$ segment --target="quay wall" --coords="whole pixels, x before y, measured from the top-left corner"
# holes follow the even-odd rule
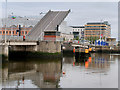
[[[40,42],[36,42],[36,45],[29,45],[31,44],[27,45],[1,45],[0,48],[0,52],[1,50],[0,54],[7,57],[12,57],[10,56],[15,57],[16,55],[17,59],[19,57],[40,57],[49,56],[47,57],[51,56],[53,57],[53,56],[57,57],[61,55],[61,46],[62,42],[54,41],[42,41]]]
[[[96,46],[95,48],[95,52],[100,52],[105,53],[103,52],[108,53],[120,53],[120,47],[116,47],[116,46],[111,48],[110,46]]]
[[[9,52],[9,49],[7,45],[2,46],[4,45],[0,45],[0,55],[8,56]]]
[[[37,51],[37,47],[36,46],[28,45],[12,45],[14,46],[9,46],[9,50],[12,51]]]
[[[42,52],[55,53],[60,53],[61,51],[61,46],[62,42],[54,41],[41,41],[43,42],[39,42],[39,44],[37,46],[37,50],[38,52]]]
[[[0,54],[2,54],[2,51],[3,49],[2,45],[0,45]]]
[[[37,52],[41,52],[54,53],[61,52],[61,42],[47,41],[42,41],[40,42],[36,45],[13,45],[8,47],[10,47],[9,50],[12,51],[26,51]]]

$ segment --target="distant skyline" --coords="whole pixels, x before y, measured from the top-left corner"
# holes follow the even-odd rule
[[[73,25],[77,26],[84,25],[88,22],[100,22],[101,20],[105,21],[107,20],[111,25],[111,29],[112,37],[114,37],[118,38],[119,37],[115,35],[118,33],[118,3],[116,2],[71,2],[73,3],[69,2],[37,2],[39,3],[34,2],[30,3],[31,2],[22,3],[24,2],[14,2],[16,3],[9,2],[8,5],[8,15],[10,15],[13,11],[14,15],[27,16],[37,16],[41,15],[38,13],[42,12],[47,13],[47,11],[51,9],[52,10],[66,10],[71,9],[71,11],[70,13],[65,20],[65,22],[66,20],[69,26],[75,26]],[[3,9],[4,7],[6,5],[3,5]],[[107,1],[109,0],[105,0],[103,1]],[[96,0],[92,0],[95,1],[96,1]],[[100,0],[97,0],[98,1]]]

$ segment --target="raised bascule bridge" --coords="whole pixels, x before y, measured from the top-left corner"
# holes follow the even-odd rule
[[[55,32],[59,31],[58,28],[58,27],[66,17],[70,11],[71,10],[65,11],[53,11],[49,10],[47,14],[36,24],[34,28],[30,31],[26,37],[26,40],[35,41],[43,40],[45,30],[46,31],[50,31],[48,32],[52,31],[50,32],[57,31]]]
[[[59,26],[66,17],[70,12],[70,10],[66,11],[53,11],[49,10],[45,16],[34,26],[25,38],[25,42],[22,37],[17,37],[17,38],[16,42],[14,37],[14,41],[11,37],[6,35],[6,41],[8,42],[4,43],[5,39],[5,35],[4,37],[3,35],[0,43],[1,48],[2,46],[1,51],[3,52],[0,52],[1,53],[5,55],[6,56],[7,56],[9,55],[9,51],[30,51],[45,52],[52,53],[61,52],[61,43],[60,32],[58,28],[59,28]]]

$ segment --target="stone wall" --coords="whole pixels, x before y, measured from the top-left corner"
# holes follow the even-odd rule
[[[53,42],[55,41],[43,41],[39,42],[37,46],[27,45],[28,46],[24,45],[20,45],[10,46],[9,50],[10,48],[10,51],[32,51],[43,52],[54,53],[61,52],[61,43],[59,42],[55,42],[57,41]]]
[[[0,47],[0,54],[2,54],[2,49],[3,49],[1,44]]]
[[[40,52],[45,52],[51,53],[55,53],[59,52],[57,53],[61,52],[61,42],[55,41],[43,41],[39,42],[39,45],[37,45],[37,51]]]
[[[9,53],[16,52],[14,53],[19,52],[34,52],[49,53],[60,53],[61,51],[61,44],[63,43],[56,41],[42,41],[40,42],[36,45],[8,45],[10,46],[6,45],[8,46],[4,45],[1,45],[0,48],[0,54],[2,54],[7,57],[9,56]]]
[[[95,49],[95,51],[104,50],[110,50],[110,47],[108,46],[96,46]]]
[[[8,45],[3,45],[5,46],[1,45],[0,46],[0,54],[3,55],[7,57],[9,53]]]
[[[9,46],[10,51],[37,51],[37,46],[27,45],[28,46],[24,45],[16,45],[12,46]]]

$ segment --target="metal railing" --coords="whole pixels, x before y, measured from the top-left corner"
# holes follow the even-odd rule
[[[45,37],[44,36],[43,41],[63,41],[63,38],[47,38]]]
[[[6,41],[23,41],[23,36],[11,36],[7,35],[9,36],[6,35]],[[3,42],[5,41],[5,36],[0,35],[0,41]]]

